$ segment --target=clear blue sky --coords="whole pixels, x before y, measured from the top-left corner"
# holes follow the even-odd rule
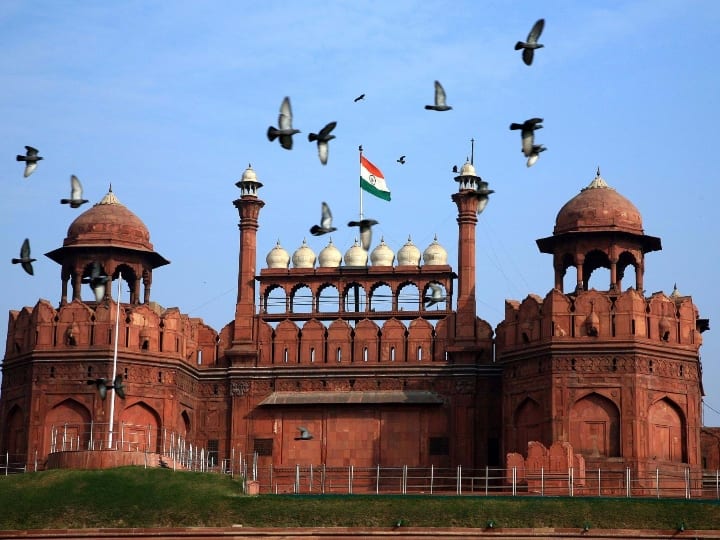
[[[380,221],[375,234],[397,251],[410,236],[422,251],[437,234],[455,265],[457,229],[452,165],[462,165],[475,138],[475,168],[495,191],[477,229],[477,313],[494,326],[503,318],[505,298],[523,300],[530,292],[544,296],[553,285],[552,258],[538,252],[534,239],[551,235],[558,209],[592,180],[599,165],[606,181],[640,208],[646,234],[662,237],[663,250],[646,256],[645,292],[679,290],[693,299],[712,326],[702,346],[706,425],[720,425],[720,289],[716,285],[718,258],[718,173],[715,142],[719,113],[720,3],[710,0],[579,2],[379,1],[29,2],[6,0],[0,4],[0,118],[0,216],[2,252],[0,314],[34,304],[40,296],[58,305],[61,291],[60,268],[42,254],[61,246],[70,222],[90,205],[75,211],[57,202],[68,195],[70,174],[78,175],[92,204],[102,199],[111,182],[118,199],[147,223],[155,249],[173,263],[155,271],[151,299],[202,319],[218,330],[234,317],[238,238],[235,183],[250,162],[265,185],[258,242],[258,271],[277,240],[292,253],[305,237],[317,254],[328,242],[306,232],[318,220],[321,200],[329,202],[339,228],[332,240],[343,252],[353,243],[354,231],[343,225],[358,214],[358,144],[385,175],[393,194],[391,203],[365,196],[365,214]],[[536,138],[548,148],[534,167],[527,169],[517,134],[508,125],[536,115],[546,119]],[[290,95],[298,134],[292,152],[266,140],[267,126],[276,124],[282,97]],[[547,22],[533,66],[525,66],[513,46],[541,16]],[[338,121],[327,167],[322,165],[306,135],[330,121]],[[45,159],[27,181],[14,157],[26,144],[38,147]],[[37,261],[33,278],[8,263],[28,236]],[[443,82],[452,112],[424,111],[432,100],[434,79]],[[607,278],[600,272],[592,286],[605,290]],[[5,344],[6,322],[0,323],[0,338]],[[405,166],[395,161],[406,154]]]

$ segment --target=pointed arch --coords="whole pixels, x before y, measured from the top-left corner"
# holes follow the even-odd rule
[[[50,453],[54,431],[56,443],[55,450],[86,449],[89,441],[89,432],[88,427],[91,421],[91,412],[83,403],[68,397],[51,408],[45,417],[44,426],[45,441],[44,448],[44,454]]]
[[[665,461],[687,463],[687,445],[685,416],[679,406],[666,396],[652,403],[648,411],[648,454],[651,458],[661,461]]]
[[[575,451],[589,457],[620,457],[620,412],[617,406],[609,399],[597,393],[591,393],[575,401],[570,410],[570,441]]]
[[[27,438],[24,420],[24,416],[22,410],[18,404],[14,404],[8,412],[3,424],[2,437],[3,445],[0,451],[7,452],[11,455],[24,455],[27,451]]]
[[[117,443],[122,441],[125,449],[136,451],[160,452],[160,438],[158,435],[161,425],[160,417],[155,409],[143,401],[138,401],[123,410],[119,416],[119,426],[115,428],[121,430],[119,436],[115,439]]]
[[[527,396],[516,408],[513,416],[514,418],[515,434],[513,448],[509,451],[514,451],[526,455],[529,441],[535,441],[542,442],[542,409],[538,402]]]

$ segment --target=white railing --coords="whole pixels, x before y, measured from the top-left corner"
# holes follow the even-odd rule
[[[648,498],[720,499],[720,471],[693,472],[688,467],[670,468],[657,468],[644,475],[635,474],[630,468],[616,470],[588,469],[582,474],[572,468],[562,472],[541,470],[530,473],[516,469],[492,468],[475,469],[459,466],[454,468],[401,466],[397,467],[376,466],[372,467],[330,467],[325,465],[259,466],[257,456],[253,456],[251,465],[241,461],[239,470],[247,480],[256,482],[260,493],[321,494],[407,494],[491,496],[643,497]]]

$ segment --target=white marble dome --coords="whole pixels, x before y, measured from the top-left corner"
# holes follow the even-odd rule
[[[421,257],[420,251],[412,242],[411,237],[408,237],[408,241],[403,246],[397,253],[397,261],[399,266],[419,266]]]
[[[392,266],[395,258],[395,255],[391,248],[384,242],[384,238],[381,238],[380,242],[373,250],[370,255],[370,258],[372,266]]]
[[[477,176],[476,171],[473,165],[473,164],[468,161],[462,166],[460,173],[460,175],[465,176]]]
[[[292,257],[293,267],[296,268],[314,268],[316,256],[312,249],[307,244],[305,238],[302,244],[294,253]]]
[[[288,252],[280,245],[280,241],[278,240],[275,247],[267,254],[266,259],[267,267],[272,269],[273,268],[288,268],[290,260],[290,256]]]
[[[339,267],[342,262],[342,254],[338,248],[333,243],[331,237],[326,247],[322,249],[318,256],[318,261],[319,267],[334,268]]]
[[[346,252],[344,257],[344,261],[346,266],[366,266],[368,259],[368,253],[360,245],[357,239],[356,239],[353,245]]]
[[[434,241],[427,247],[423,253],[423,261],[425,265],[447,265],[448,254],[442,245],[438,243],[437,235],[435,235]]]

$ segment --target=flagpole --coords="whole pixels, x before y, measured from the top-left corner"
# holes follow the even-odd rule
[[[117,359],[118,349],[119,327],[120,301],[122,278],[121,271],[118,274],[118,288],[116,314],[115,339],[113,361],[113,369],[111,381],[112,382],[109,421],[109,425],[108,448],[111,449],[113,442],[113,428],[114,414],[115,398],[116,394],[114,381],[117,373]]]
[[[359,187],[359,218],[361,222],[363,218],[363,194],[362,183],[360,180]],[[359,147],[360,163],[362,169],[362,151],[363,153],[362,145],[360,145]]]

